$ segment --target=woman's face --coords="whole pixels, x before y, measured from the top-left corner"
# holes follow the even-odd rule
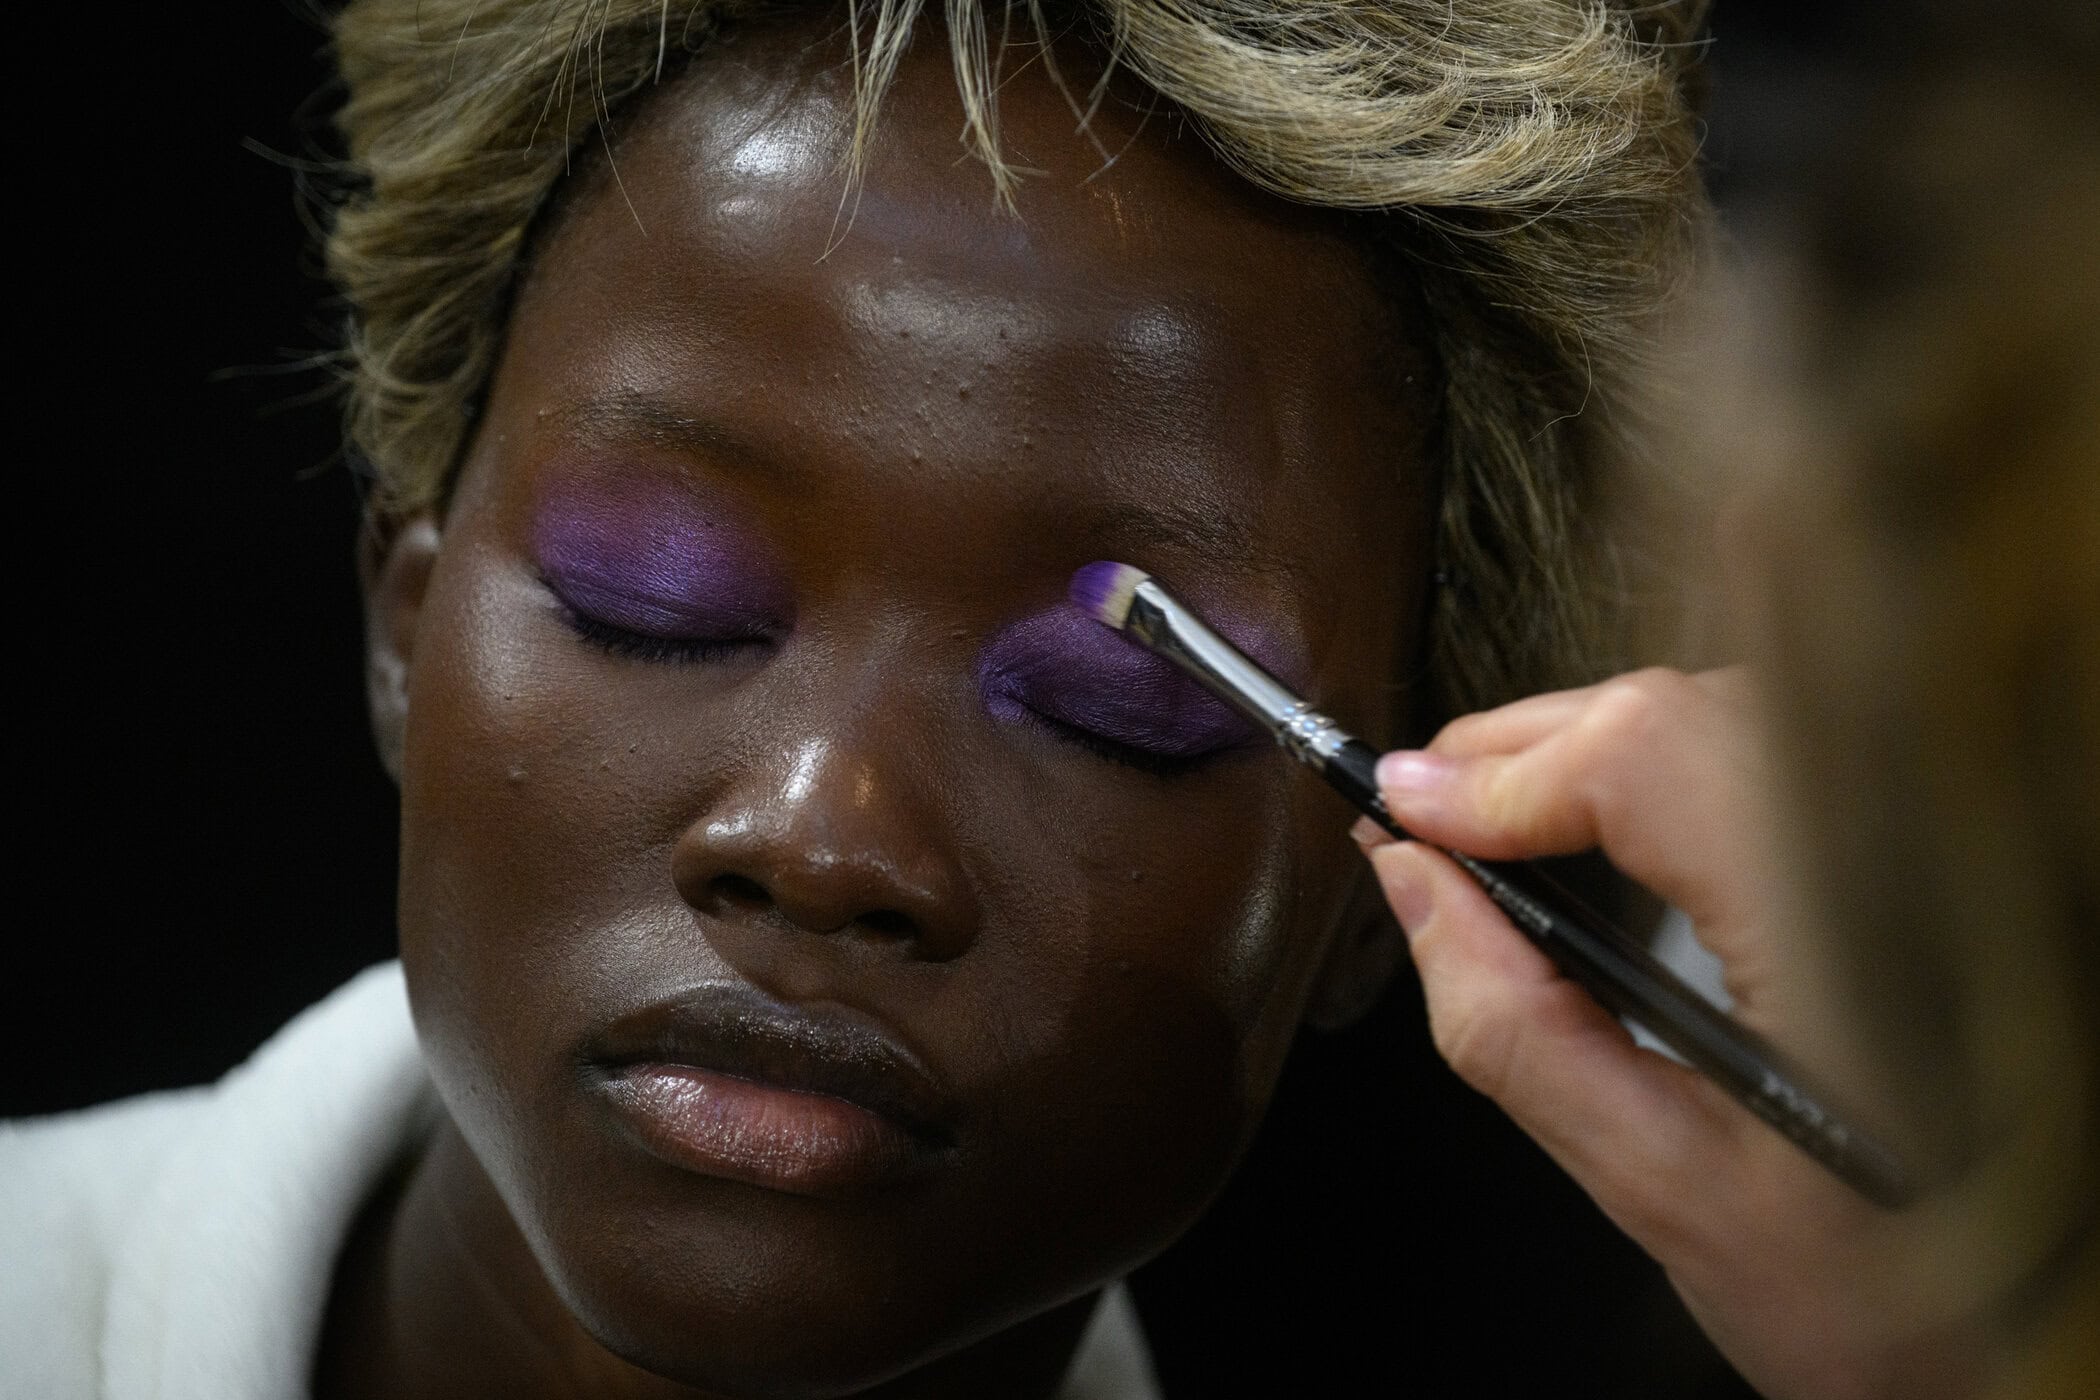
[[[695,1382],[830,1390],[883,1378],[1098,1286],[1156,1252],[1199,1214],[1250,1137],[1307,1003],[1357,974],[1367,918],[1344,806],[1152,661],[1062,602],[1074,568],[1107,557],[1153,570],[1356,728],[1384,730],[1419,608],[1428,500],[1406,325],[1376,296],[1363,256],[1329,218],[1271,201],[1224,172],[1172,115],[1106,104],[1090,144],[1038,64],[1001,92],[1006,147],[1028,177],[1013,218],[955,142],[961,121],[942,44],[922,34],[885,108],[864,188],[841,200],[849,85],[833,45],[782,30],[727,41],[656,99],[551,231],[525,287],[430,571],[390,569],[374,600],[407,656],[401,939],[418,1027],[445,1105],[557,1291],[595,1337],[636,1362]]]

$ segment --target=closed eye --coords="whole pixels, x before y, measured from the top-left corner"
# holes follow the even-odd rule
[[[1193,754],[1171,754],[1115,740],[1033,709],[1026,711],[1031,719],[1060,739],[1084,749],[1111,762],[1164,778],[1178,777],[1202,766],[1216,756],[1218,750]]]
[[[775,638],[765,631],[725,628],[710,636],[695,627],[695,635],[683,635],[675,631],[623,625],[575,605],[555,581],[542,574],[539,580],[548,593],[553,610],[562,624],[579,638],[607,654],[650,662],[688,664],[729,660],[758,648],[774,646]]]
[[[631,631],[561,606],[558,611],[564,624],[584,641],[611,655],[653,662],[688,664],[729,660],[775,645],[772,638],[764,636],[721,638],[691,638],[664,636]]]

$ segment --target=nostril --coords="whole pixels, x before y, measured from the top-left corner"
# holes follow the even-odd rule
[[[708,887],[712,895],[723,905],[751,909],[770,907],[773,902],[769,892],[757,881],[744,875],[722,874],[711,880]]]
[[[918,930],[915,921],[901,912],[879,909],[861,915],[857,921],[867,931],[886,938],[904,940],[916,937]]]
[[[783,903],[764,881],[741,874],[724,872],[709,879],[705,885],[705,907],[715,914],[777,915],[814,932],[830,933],[850,929],[879,941],[909,943],[921,936],[921,923],[903,911],[878,907],[859,914],[846,907],[831,909],[800,903],[792,898]]]

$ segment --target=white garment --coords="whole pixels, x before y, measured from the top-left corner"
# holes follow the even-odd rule
[[[0,1400],[297,1400],[304,1396],[337,1255],[354,1217],[386,1171],[431,1124],[438,1109],[413,1036],[399,965],[372,968],[296,1018],[242,1065],[213,1086],[147,1095],[79,1112],[0,1125]],[[1082,1342],[1059,1400],[1157,1400],[1149,1358],[1125,1290],[1116,1286],[1105,1296]]]

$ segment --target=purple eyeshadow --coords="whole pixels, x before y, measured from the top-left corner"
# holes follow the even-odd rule
[[[978,681],[988,710],[1001,721],[1041,716],[1109,740],[1171,758],[1192,757],[1262,737],[1252,724],[1163,659],[1086,615],[1068,601],[1010,624],[987,643],[978,666]],[[1276,649],[1257,645],[1256,655]],[[1235,640],[1246,644],[1243,627]]]
[[[789,622],[791,600],[785,579],[762,545],[745,530],[678,485],[620,480],[581,482],[544,498],[533,526],[533,550],[545,581],[563,602],[583,616],[626,632],[677,640],[737,640],[775,634]]]

